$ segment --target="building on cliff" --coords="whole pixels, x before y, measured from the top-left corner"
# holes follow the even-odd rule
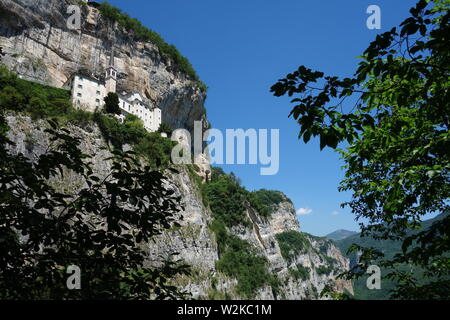
[[[92,112],[101,107],[105,97],[110,93],[118,93],[119,101],[119,106],[122,114],[118,117],[123,121],[127,114],[131,114],[136,116],[143,121],[145,129],[150,132],[154,132],[158,130],[161,123],[161,110],[155,106],[151,106],[150,104],[145,102],[141,95],[137,92],[128,93],[117,88],[117,81],[118,71],[114,64],[114,45],[111,51],[109,64],[105,71],[105,77],[104,81],[79,73],[73,73],[62,87],[71,91],[71,97],[73,105],[78,108]]]

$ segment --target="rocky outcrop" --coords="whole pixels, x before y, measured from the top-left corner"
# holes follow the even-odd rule
[[[351,282],[335,279],[338,274],[349,268],[348,261],[334,245],[331,241],[299,232],[300,229],[292,203],[285,196],[283,201],[279,203],[269,217],[263,217],[252,207],[248,206],[245,214],[249,221],[249,225],[240,225],[229,230],[232,234],[250,243],[258,253],[268,260],[270,273],[276,275],[280,283],[279,293],[276,297],[271,287],[262,287],[255,294],[254,299],[319,299],[319,294],[326,285],[331,285],[337,292],[352,291]],[[145,249],[149,252],[148,264],[153,264],[174,252],[179,252],[178,258],[184,261],[192,267],[192,275],[177,278],[174,282],[192,294],[194,298],[225,298],[238,299],[243,298],[236,290],[237,281],[219,272],[216,267],[219,255],[215,234],[209,229],[209,224],[212,220],[212,214],[208,208],[204,206],[198,184],[184,166],[178,166],[179,174],[170,173],[170,181],[177,193],[181,196],[184,209],[181,213],[181,227],[171,229],[148,244]],[[50,142],[44,129],[48,126],[44,120],[34,121],[27,117],[10,114],[7,118],[10,129],[8,135],[15,144],[13,152],[22,153],[30,159],[46,151]],[[105,143],[100,131],[95,124],[82,127],[69,125],[70,132],[81,139],[81,148],[83,152],[92,156],[91,162],[99,177],[106,176],[111,164],[103,159],[110,157],[110,153],[104,149]],[[288,259],[283,256],[277,235],[292,231],[305,239],[302,247]],[[75,175],[65,174],[64,179],[57,181],[59,187],[75,193],[80,186],[81,180]],[[292,271],[299,266],[308,271],[302,278],[298,278]]]
[[[137,91],[162,110],[162,121],[168,123],[174,128],[186,128],[192,132],[195,120],[200,120],[204,114],[205,93],[185,74],[177,69],[173,61],[162,55],[156,46],[150,42],[136,41],[131,33],[105,18],[93,7],[81,5],[81,30],[70,30],[67,26],[67,21],[71,14],[66,14],[69,5],[82,3],[84,1],[68,0],[0,0],[0,46],[5,54],[2,62],[24,78],[58,87],[61,87],[73,72],[82,72],[100,78],[104,76],[104,70],[108,63],[112,44],[115,43],[115,63],[120,73],[117,87],[127,91]]]
[[[154,44],[134,40],[132,35],[119,27],[112,33],[112,24],[91,7],[82,6],[82,27],[80,31],[69,30],[66,25],[68,5],[81,3],[75,0],[0,0],[0,46],[6,54],[2,61],[24,78],[60,87],[73,72],[85,72],[101,77],[108,60],[112,43],[115,43],[116,66],[120,71],[119,88],[139,91],[162,110],[163,120],[176,128],[186,128],[192,132],[195,120],[203,119],[205,94],[199,89],[198,85],[177,69],[171,60],[162,55]],[[265,217],[247,203],[244,219],[250,222],[228,230],[232,235],[248,242],[257,254],[267,259],[269,271],[279,282],[278,294],[269,286],[259,288],[252,298],[257,299],[317,299],[325,285],[330,284],[339,292],[345,290],[352,291],[350,282],[335,279],[337,274],[348,268],[348,262],[330,241],[301,233],[292,203],[285,196],[269,216]],[[194,172],[183,166],[179,167],[180,174],[170,173],[170,182],[175,190],[181,197],[184,208],[180,215],[180,227],[171,229],[144,247],[149,252],[147,264],[156,264],[160,257],[177,251],[180,258],[192,267],[192,275],[176,278],[173,283],[184,288],[196,298],[245,298],[236,291],[237,280],[218,271],[216,264],[220,257],[215,233],[210,230],[209,225],[213,218],[210,209],[204,205],[199,187],[199,180],[192,176],[196,172],[206,181],[210,169],[207,163],[198,165]],[[50,142],[44,129],[47,125],[44,120],[33,121],[29,118],[11,113],[7,118],[10,128],[8,135],[15,144],[13,151],[22,153],[30,159],[46,150]],[[93,123],[82,127],[69,125],[70,133],[80,138],[82,151],[92,156],[91,162],[98,176],[105,176],[110,168],[110,163],[104,160],[111,155],[103,148],[106,144],[98,127]],[[281,247],[279,236],[293,231],[304,242],[287,258]],[[66,174],[63,180],[55,181],[58,187],[76,193],[82,182],[76,175]],[[296,268],[303,270],[300,278]]]

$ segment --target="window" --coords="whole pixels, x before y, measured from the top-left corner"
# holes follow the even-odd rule
[[[77,104],[80,104],[80,100],[77,100]]]
[[[96,91],[96,94],[99,95],[100,95],[100,91]]]
[[[77,93],[78,98],[79,97],[82,97],[82,94],[81,93]]]
[[[79,83],[78,88],[82,89],[84,87],[80,84]]]
[[[100,103],[100,100],[98,99],[94,100],[97,102],[95,103]]]

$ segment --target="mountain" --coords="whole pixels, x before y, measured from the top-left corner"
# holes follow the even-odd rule
[[[320,299],[319,295],[326,285],[330,285],[338,292],[353,292],[350,281],[336,279],[337,275],[349,268],[349,262],[329,239],[317,237],[301,232],[292,203],[282,192],[272,191],[279,198],[271,203],[269,212],[265,212],[260,205],[243,202],[239,204],[243,208],[242,214],[235,216],[232,224],[223,226],[224,232],[218,231],[215,223],[221,210],[225,207],[224,198],[210,192],[206,201],[206,195],[202,190],[205,185],[213,189],[214,183],[203,183],[194,169],[180,164],[177,168],[179,174],[170,173],[170,183],[176,194],[180,196],[184,207],[180,217],[180,227],[173,228],[155,239],[146,248],[149,252],[148,264],[155,263],[161,257],[166,257],[172,252],[179,252],[179,258],[192,267],[192,274],[175,279],[175,284],[200,299]],[[29,117],[11,112],[7,117],[10,129],[7,136],[14,142],[13,152],[23,154],[30,159],[43,153],[50,145],[49,137],[43,130],[50,126],[43,120],[33,120]],[[112,154],[106,149],[106,143],[98,126],[94,122],[82,125],[68,124],[67,129],[82,140],[82,152],[93,156],[91,161],[97,175],[102,178],[108,173],[111,163],[107,160]],[[72,172],[67,172],[62,180],[55,181],[55,187],[76,192],[81,186],[81,178]],[[249,195],[243,188],[228,193],[232,202],[235,193]],[[233,248],[221,249],[221,243],[233,240]],[[262,198],[269,191],[265,190],[262,194],[257,193],[252,195]],[[215,184],[222,186],[220,181]],[[242,265],[241,260],[247,261]]]
[[[193,121],[206,118],[204,103],[206,94],[197,80],[178,64],[181,58],[174,59],[164,51],[164,43],[144,40],[137,37],[134,31],[119,25],[113,35],[110,31],[112,21],[93,6],[85,5],[86,1],[68,0],[0,0],[0,46],[5,54],[2,62],[21,77],[20,86],[15,87],[15,97],[24,105],[14,105],[8,109],[6,116],[9,128],[8,137],[14,143],[10,153],[21,154],[31,160],[47,151],[52,142],[45,130],[49,125],[45,120],[50,117],[62,118],[69,134],[80,138],[82,153],[90,156],[95,175],[102,180],[111,169],[111,152],[109,143],[117,131],[121,139],[115,138],[115,146],[125,149],[133,148],[145,153],[142,163],[159,160],[155,155],[164,151],[168,141],[154,133],[152,140],[140,145],[124,140],[128,136],[142,135],[142,130],[135,130],[132,135],[125,131],[137,129],[117,122],[113,117],[103,116],[108,121],[100,125],[92,114],[67,107],[69,94],[63,90],[31,83],[24,79],[59,87],[75,72],[86,72],[99,77],[107,65],[112,43],[115,43],[116,66],[120,69],[119,86],[126,89],[137,90],[162,111],[163,122],[167,122],[174,128],[193,130]],[[173,227],[149,243],[143,244],[148,252],[148,265],[158,265],[162,257],[178,252],[178,257],[191,267],[191,274],[172,279],[173,284],[185,290],[197,299],[320,299],[320,292],[328,285],[338,292],[353,291],[351,281],[337,279],[337,275],[349,268],[349,261],[329,239],[314,237],[301,231],[292,202],[282,192],[265,190],[250,192],[237,183],[234,176],[221,173],[216,180],[205,182],[202,175],[205,171],[197,165],[177,165],[178,172],[165,172],[169,179],[168,183],[183,205],[183,210],[180,214],[180,226]],[[54,188],[77,193],[83,185],[82,178],[69,170],[63,178],[53,182]],[[69,30],[66,24],[67,5],[81,4],[83,20],[81,31]],[[40,92],[40,104],[32,103],[33,92]],[[45,92],[58,90],[57,100],[48,98],[56,95]],[[65,111],[58,114],[60,104],[66,105]],[[2,85],[9,80],[5,78],[0,81]]]
[[[174,48],[171,55],[163,51],[168,46],[159,37],[159,43],[147,41],[119,23],[112,32],[115,21],[105,18],[96,6],[87,4],[82,0],[0,0],[0,46],[5,54],[2,61],[9,69],[18,73],[23,78],[57,87],[61,87],[73,73],[81,73],[91,77],[102,79],[110,57],[112,47],[114,44],[115,65],[118,70],[117,85],[118,91],[138,92],[162,111],[162,122],[166,122],[173,128],[184,128],[193,133],[194,121],[206,118],[204,104],[207,95],[197,80],[192,78],[176,61],[184,60]],[[81,11],[81,30],[69,30],[67,26],[69,16],[66,14],[69,5],[79,4]],[[122,21],[127,16],[117,11],[115,16],[120,16]]]
[[[402,242],[400,241],[386,240],[376,240],[370,237],[360,237],[359,233],[355,234],[340,240],[335,240],[334,242],[344,255],[345,253],[348,259],[349,258],[351,268],[358,263],[358,256],[356,253],[346,254],[349,247],[354,243],[364,247],[372,247],[383,252],[387,258],[392,258],[396,253],[400,253]],[[355,296],[357,299],[384,300],[389,299],[391,289],[395,288],[396,284],[395,282],[389,279],[382,279],[381,290],[369,290],[366,285],[367,278],[363,277],[354,281],[353,282]],[[422,229],[430,227],[433,223],[438,221],[445,217],[445,214],[440,214],[431,219],[425,220],[421,223]],[[416,269],[413,271],[420,279],[421,270]],[[388,272],[388,270],[382,268],[381,271],[382,276]],[[406,270],[410,266],[400,266],[399,268]],[[408,235],[418,231],[410,231],[406,234]]]
[[[341,240],[353,235],[358,234],[358,232],[341,229],[340,229],[326,235],[325,238],[327,238],[333,240]]]

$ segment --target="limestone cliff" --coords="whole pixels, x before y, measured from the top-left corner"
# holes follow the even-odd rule
[[[262,217],[255,208],[248,206],[243,219],[248,218],[251,224],[235,226],[230,232],[234,235],[250,243],[257,253],[267,259],[270,273],[276,276],[280,284],[277,296],[275,296],[273,288],[266,286],[260,287],[251,299],[318,299],[321,291],[328,283],[339,292],[346,290],[352,292],[351,282],[336,279],[336,275],[349,268],[349,263],[331,241],[301,233],[293,205],[284,195],[282,200],[269,217]],[[215,298],[239,299],[244,298],[236,289],[237,280],[222,273],[217,270],[217,262],[220,257],[216,236],[209,226],[213,218],[211,210],[203,204],[199,186],[186,167],[180,165],[178,174],[170,173],[170,179],[173,187],[181,196],[184,209],[180,228],[175,228],[162,235],[146,246],[149,253],[148,263],[153,264],[161,256],[174,252],[179,252],[179,257],[192,267],[192,275],[175,279],[175,284],[189,291],[193,297],[202,299]],[[10,114],[7,118],[10,128],[8,135],[15,144],[13,152],[21,153],[30,158],[45,152],[49,143],[48,137],[44,130],[48,125],[44,120],[33,121],[28,117]],[[94,169],[100,177],[106,175],[110,167],[110,163],[103,160],[111,155],[103,148],[106,144],[98,127],[94,123],[83,127],[69,125],[69,130],[82,141],[81,148],[83,152],[93,156],[92,161]],[[303,240],[301,246],[293,246],[291,251],[283,253],[281,248],[282,242],[277,236],[292,232]],[[81,187],[78,177],[73,175],[65,175],[64,181],[56,181],[60,187],[74,192]],[[299,267],[307,272],[300,277],[296,276],[295,270]]]
[[[119,27],[113,34],[111,22],[104,18],[92,7],[82,6],[82,26],[80,31],[69,30],[66,25],[68,4],[80,3],[75,0],[0,0],[0,46],[6,54],[2,61],[24,78],[60,87],[73,72],[86,72],[100,77],[107,64],[112,42],[115,43],[116,64],[121,73],[118,86],[125,89],[139,91],[162,110],[163,120],[176,128],[186,128],[192,131],[194,121],[203,118],[205,94],[195,82],[177,68],[173,61],[163,55],[154,44],[135,40],[129,32]],[[257,209],[247,203],[243,218],[250,223],[236,226],[228,230],[232,235],[248,242],[256,254],[265,258],[268,263],[268,272],[279,280],[278,290],[266,285],[257,289],[252,299],[317,299],[321,290],[328,284],[341,292],[345,289],[352,291],[350,282],[336,280],[336,275],[348,268],[348,262],[330,241],[301,233],[292,203],[284,195],[269,216],[262,216]],[[214,215],[204,203],[195,174],[185,167],[180,167],[180,174],[171,174],[170,179],[174,189],[181,195],[184,207],[181,227],[168,231],[146,247],[149,253],[148,264],[155,263],[159,256],[176,251],[185,262],[192,266],[192,275],[175,279],[175,284],[191,292],[194,298],[244,298],[236,289],[238,280],[219,271],[217,265],[220,255],[216,235],[209,227]],[[27,117],[10,114],[7,119],[10,126],[9,136],[15,144],[13,152],[20,152],[30,158],[45,151],[49,142],[44,129],[47,125],[43,120],[33,121]],[[69,125],[71,133],[81,138],[83,152],[93,156],[92,162],[97,174],[101,176],[108,172],[111,163],[103,160],[110,155],[103,149],[105,142],[98,127],[93,124],[82,127]],[[66,175],[64,180],[56,182],[61,187],[74,192],[81,186],[77,176]],[[294,236],[302,243],[290,246],[283,239],[285,235]]]
[[[174,128],[186,128],[192,132],[194,121],[204,118],[204,105],[206,94],[184,73],[179,70],[171,59],[162,54],[153,43],[136,40],[131,33],[102,16],[94,7],[82,5],[81,30],[71,30],[66,26],[69,15],[66,10],[70,4],[79,4],[83,1],[71,0],[0,0],[0,46],[6,54],[2,62],[24,78],[56,86],[61,87],[73,72],[82,72],[101,79],[108,63],[112,44],[115,43],[115,63],[119,71],[118,88],[129,91],[137,91],[162,110],[162,121],[170,124]]]

